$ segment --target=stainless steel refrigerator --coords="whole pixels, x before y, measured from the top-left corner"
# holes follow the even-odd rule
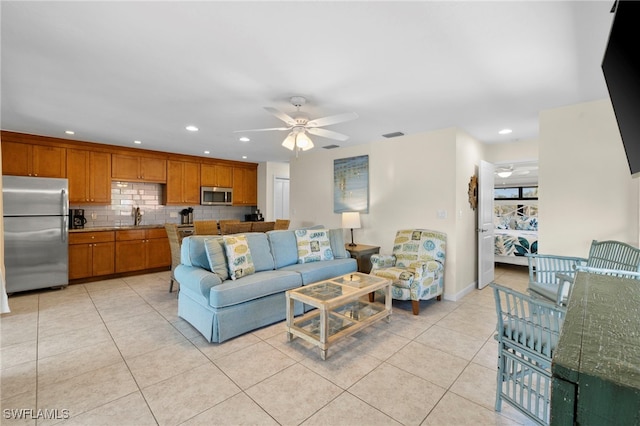
[[[68,179],[9,176],[3,176],[4,243],[5,247],[6,291],[11,293],[43,288],[64,286],[68,285]]]

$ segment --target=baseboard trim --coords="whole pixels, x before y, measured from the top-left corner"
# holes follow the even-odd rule
[[[452,301],[456,302],[460,300],[465,296],[470,293],[477,288],[477,281],[473,281],[473,282],[467,285],[467,286],[457,293],[453,295],[444,295],[444,299],[448,301]]]

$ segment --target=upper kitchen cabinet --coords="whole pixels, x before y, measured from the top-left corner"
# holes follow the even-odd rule
[[[30,144],[2,141],[2,174],[9,175],[62,178],[66,177],[66,148]]]
[[[83,150],[67,149],[67,176],[69,184],[69,202],[76,203],[110,204],[111,200],[111,154],[104,152],[95,152]]]
[[[257,205],[257,168],[234,167],[233,172],[233,205],[249,205],[253,206]]]
[[[233,185],[233,168],[234,167],[222,164],[201,164],[201,186],[226,187],[231,188]]]
[[[118,154],[112,154],[112,167],[111,176],[113,179],[127,181],[137,181],[163,183],[167,183],[167,160],[158,158]]]
[[[200,164],[193,162],[172,160],[168,160],[167,165],[167,175],[166,196],[165,200],[167,204],[200,204]]]

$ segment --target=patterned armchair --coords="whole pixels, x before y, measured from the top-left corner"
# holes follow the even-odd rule
[[[446,240],[446,234],[441,232],[423,229],[399,230],[395,237],[393,250],[391,255],[371,255],[372,268],[370,274],[392,280],[392,298],[400,300],[411,300],[413,315],[419,315],[419,301],[435,298],[439,301],[443,292]]]

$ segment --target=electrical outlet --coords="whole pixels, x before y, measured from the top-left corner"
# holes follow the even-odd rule
[[[178,213],[176,212],[170,212],[170,218],[176,218],[178,217]]]
[[[92,212],[91,214],[91,218],[92,220],[96,220],[97,218],[97,214],[96,212]]]

